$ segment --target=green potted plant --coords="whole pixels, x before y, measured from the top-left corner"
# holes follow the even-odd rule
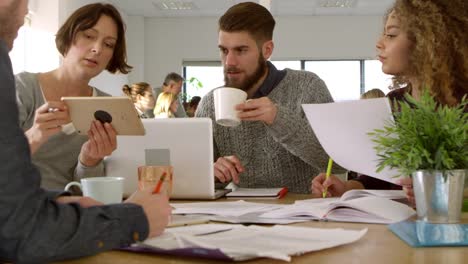
[[[417,213],[420,220],[436,223],[454,223],[460,220],[464,188],[468,165],[468,114],[463,111],[468,103],[466,96],[457,107],[439,106],[428,91],[424,91],[419,101],[408,95],[406,96],[407,102],[394,103],[394,107],[401,109],[394,114],[395,122],[390,122],[382,129],[377,129],[369,133],[376,144],[375,148],[379,158],[378,171],[380,171],[385,167],[396,168],[403,175],[411,175],[415,196]]]

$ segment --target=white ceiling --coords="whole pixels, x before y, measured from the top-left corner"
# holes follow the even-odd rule
[[[274,16],[293,16],[314,15],[318,16],[329,15],[333,16],[338,15],[364,16],[373,15],[383,15],[395,0],[260,0],[262,2],[270,2],[270,10]],[[129,15],[151,17],[193,17],[220,16],[232,5],[246,1],[234,0],[107,0]],[[164,2],[177,2],[181,3],[192,2],[195,7],[193,10],[162,10],[159,6]],[[326,8],[322,7],[323,1],[338,1],[345,2],[349,1],[354,4],[349,8],[344,8],[330,7]],[[253,0],[255,2],[259,2],[259,0]]]

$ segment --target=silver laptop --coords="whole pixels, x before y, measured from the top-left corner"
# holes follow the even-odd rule
[[[146,132],[145,136],[117,136],[117,149],[105,160],[106,168],[106,175],[125,178],[124,187],[124,195],[128,196],[138,188],[138,178],[137,167],[144,165],[172,165],[174,172],[171,199],[216,199],[226,194],[229,190],[215,190],[213,164],[212,120],[208,118],[171,118],[167,119],[142,119]]]

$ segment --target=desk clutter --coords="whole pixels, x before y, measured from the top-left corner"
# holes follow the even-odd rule
[[[176,203],[172,203],[173,209],[174,224],[164,232],[162,236],[134,244],[130,247],[122,249],[128,251],[214,259],[226,261],[242,261],[257,258],[268,258],[286,261],[290,261],[291,257],[355,242],[362,238],[367,233],[367,228],[356,230],[351,230],[340,228],[329,229],[323,228],[314,228],[280,225],[315,220],[376,223],[382,224],[393,223],[409,218],[416,212],[407,205],[391,200],[404,198],[404,193],[399,191],[354,190],[338,198],[300,200],[292,204],[277,204],[243,201]],[[273,226],[243,225],[238,224],[274,224]],[[225,223],[207,223],[207,221],[221,222]]]
[[[289,205],[258,203],[242,201],[224,202],[175,203],[171,205],[174,207],[173,214],[177,215],[184,214],[198,214],[209,215],[211,221],[215,221],[232,223],[255,224],[287,224],[307,221],[312,220],[323,220],[345,222],[356,222],[386,224],[395,223],[406,219],[415,214],[415,210],[405,204],[395,201],[405,197],[403,191],[359,190],[353,190],[346,193],[340,198],[312,199],[297,201],[293,204]]]
[[[326,229],[286,226],[279,226],[265,227],[253,225],[249,226],[225,224],[203,224],[180,227],[168,228],[162,235],[131,246],[123,250],[135,252],[155,253],[206,258],[230,261],[242,261],[261,257],[286,261],[290,261],[292,256],[297,256],[309,252],[321,250],[355,242],[366,234],[367,229],[357,230],[333,229]]]

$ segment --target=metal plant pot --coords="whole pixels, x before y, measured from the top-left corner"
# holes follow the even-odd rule
[[[418,220],[425,221],[432,223],[456,223],[460,222],[465,180],[468,170],[433,171],[425,170],[422,170],[412,173],[413,188],[416,202]]]

